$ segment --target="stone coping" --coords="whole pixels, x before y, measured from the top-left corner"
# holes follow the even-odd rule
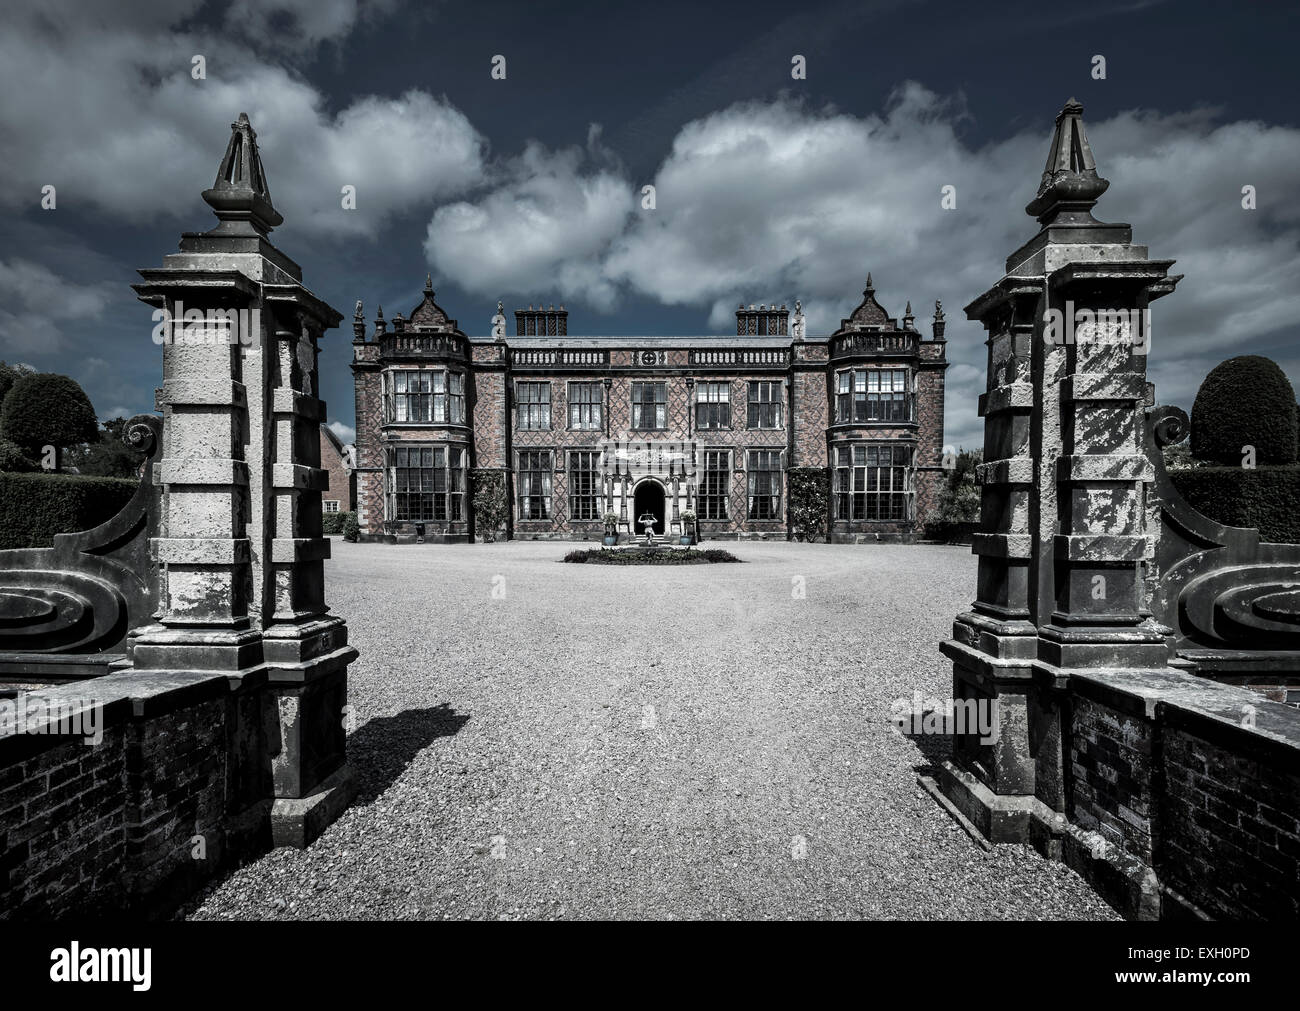
[[[1300,773],[1300,709],[1266,699],[1247,689],[1167,668],[1159,670],[1094,670],[1070,672],[1070,691],[1130,714],[1183,729],[1212,743],[1292,773]]]
[[[96,729],[101,732],[135,719],[148,719],[227,695],[235,687],[251,687],[245,679],[233,686],[227,674],[219,671],[127,671],[24,693],[16,702],[21,707],[26,699],[39,698],[58,715],[74,716],[92,706],[100,708]],[[65,743],[82,741],[81,735],[41,731],[53,721],[47,717],[20,732],[14,727],[0,728],[0,766],[16,763]],[[262,672],[257,681],[265,680]]]

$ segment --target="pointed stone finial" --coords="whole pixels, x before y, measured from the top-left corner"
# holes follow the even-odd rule
[[[431,296],[433,295],[433,289],[431,277],[431,273],[426,275],[426,281],[424,291]]]
[[[264,236],[283,222],[283,218],[273,207],[253,128],[246,114],[241,112],[237,121],[231,124],[232,133],[212,187],[202,193],[202,197],[213,209],[220,222],[213,233]]]
[[[874,286],[871,272],[869,272],[867,276],[866,282],[864,290],[864,295],[870,295],[874,293]]]
[[[1076,217],[1086,215],[1082,220],[1091,220],[1090,210],[1109,186],[1109,181],[1097,175],[1095,160],[1085,133],[1082,120],[1083,105],[1072,97],[1058,114],[1045,168],[1036,197],[1026,207],[1026,212],[1044,224],[1050,223],[1060,212],[1070,212]]]

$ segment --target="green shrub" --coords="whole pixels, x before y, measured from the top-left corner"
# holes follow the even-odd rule
[[[1245,468],[1239,467],[1207,467],[1169,472],[1170,480],[1189,505],[1209,518],[1231,526],[1259,528],[1262,540],[1283,543],[1300,543],[1300,466]]]
[[[471,474],[472,505],[476,523],[477,532],[485,543],[494,541],[506,518],[508,504],[505,486],[505,476],[503,472],[490,470],[473,470]]]
[[[89,442],[78,454],[69,454],[68,464],[75,464],[78,473],[82,475],[137,479],[146,455],[128,443],[124,438],[128,419],[120,417],[103,422],[98,440]]]
[[[348,512],[344,514],[345,518],[343,526],[343,536],[345,540],[354,543],[359,540],[360,530],[356,512]]]
[[[789,520],[794,539],[812,541],[826,538],[830,513],[831,473],[829,468],[799,467],[788,470]]]
[[[933,506],[925,517],[925,538],[934,541],[970,540],[970,534],[980,526],[980,487],[975,475],[975,468],[984,462],[984,451],[980,449],[959,450],[952,466],[945,470],[943,480]]]
[[[55,534],[81,531],[94,527],[114,516],[134,494],[139,482],[123,479],[42,473],[24,474],[0,473],[0,549],[52,546]]]
[[[355,512],[323,512],[322,525],[322,534],[327,535],[335,535],[344,534],[348,517],[352,517],[355,522]]]
[[[1232,358],[1215,367],[1202,382],[1194,402],[1191,417],[1191,453],[1198,460],[1229,467],[1241,466],[1245,446],[1253,446],[1255,465],[1289,465],[1297,461],[1297,410],[1295,393],[1285,374],[1272,360],[1261,356],[1249,355]]]
[[[688,549],[627,549],[615,550],[596,548],[592,549],[577,549],[569,552],[562,560],[567,563],[617,565],[674,565],[742,562],[729,552],[719,548],[711,548],[702,550]]]
[[[37,465],[25,455],[21,449],[13,443],[6,440],[0,439],[0,472],[31,472],[39,469]]]
[[[99,441],[99,424],[92,406],[81,387],[71,377],[50,373],[31,373],[18,376],[5,397],[0,412],[0,436],[20,447],[29,458],[38,459],[47,445],[63,450],[75,445]]]

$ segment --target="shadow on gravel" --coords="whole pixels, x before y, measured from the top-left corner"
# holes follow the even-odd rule
[[[358,781],[358,792],[354,805],[368,805],[383,793],[402,773],[420,752],[438,738],[453,736],[467,723],[470,717],[457,712],[446,703],[423,709],[408,709],[394,716],[373,718],[348,738],[348,760]]]
[[[954,753],[955,736],[951,734],[904,733],[903,736],[917,748],[923,761],[912,768],[919,775],[931,775],[936,773],[938,765]]]

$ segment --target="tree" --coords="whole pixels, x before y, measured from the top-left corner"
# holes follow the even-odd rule
[[[0,407],[0,437],[14,443],[31,459],[40,460],[48,445],[61,452],[70,447],[99,439],[99,425],[92,405],[81,387],[71,377],[50,373],[31,373],[18,376]]]
[[[952,468],[946,471],[944,482],[939,487],[935,502],[925,521],[928,536],[938,539],[945,539],[956,534],[958,525],[978,522],[980,518],[981,490],[977,480],[976,468],[983,460],[982,450],[959,450]]]
[[[1285,374],[1275,362],[1262,356],[1249,355],[1236,357],[1221,363],[1208,374],[1197,392],[1191,415],[1191,453],[1197,460],[1225,466],[1241,466],[1248,453],[1247,447],[1253,447],[1253,464],[1295,464],[1297,457],[1297,410],[1295,393]]]
[[[9,441],[0,439],[0,472],[30,472],[39,469],[35,463],[26,457],[21,449]]]
[[[0,361],[0,402],[2,402],[16,380],[22,376],[30,374],[35,371],[25,365],[10,365],[4,361]]]
[[[88,444],[77,460],[78,471],[83,475],[128,478],[138,477],[146,455],[128,444],[124,438],[127,419],[120,417],[103,422],[98,440]]]

